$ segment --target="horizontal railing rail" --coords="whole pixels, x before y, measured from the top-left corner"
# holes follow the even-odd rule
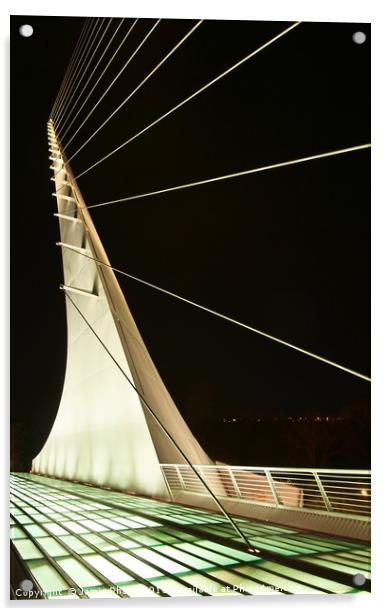
[[[349,517],[369,518],[371,506],[371,472],[367,470],[353,470],[285,468],[217,465],[195,465],[196,470],[218,498],[225,498],[252,503],[261,506],[273,507],[292,510],[317,511]],[[188,464],[160,464],[161,468],[172,496],[176,497],[182,492],[204,495],[209,493]]]

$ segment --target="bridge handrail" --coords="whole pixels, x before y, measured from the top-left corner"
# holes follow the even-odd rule
[[[254,505],[304,511],[311,511],[358,518],[369,518],[371,503],[371,471],[363,469],[332,469],[249,466],[214,464],[216,465],[194,465],[196,469],[218,497],[247,502]],[[204,495],[207,491],[187,464],[161,464],[160,466],[172,495],[176,497],[180,491]]]

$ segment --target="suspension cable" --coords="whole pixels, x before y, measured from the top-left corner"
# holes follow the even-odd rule
[[[100,126],[89,136],[87,140],[83,143],[82,148],[84,148],[99,132],[118,112],[149,79],[153,75],[157,72],[157,71],[189,37],[201,24],[204,20],[199,20],[189,32],[183,36],[183,37],[150,72],[130,94],[123,100]],[[66,150],[72,140],[68,140],[70,141],[64,145],[64,150]]]
[[[102,18],[97,28],[97,22],[93,32],[94,35],[92,40],[90,40],[90,44],[89,48],[85,54],[77,79],[74,80],[72,91],[68,93],[67,99],[64,104],[61,111],[61,116],[57,118],[56,125],[56,129],[59,135],[58,128],[61,123],[62,123],[68,112],[68,107],[79,87],[84,77],[92,59],[94,57],[96,50],[95,44],[98,37],[101,29],[105,20]]]
[[[82,42],[82,45],[79,51],[76,64],[75,64],[64,91],[62,95],[61,100],[56,110],[55,115],[53,118],[53,122],[56,122],[60,115],[61,110],[67,98],[69,92],[77,75],[81,65],[82,65],[85,51],[89,43],[91,34],[98,20],[95,21],[91,18],[88,24],[87,32]]]
[[[339,369],[361,379],[371,382],[371,378],[368,376],[353,370],[330,360],[322,356],[318,355],[258,329],[244,323],[233,318],[188,299],[159,286],[132,275],[120,269],[114,267],[109,264],[76,249],[76,248],[67,245],[61,247],[79,254],[95,262],[137,282],[149,287],[204,311],[215,316],[227,321],[280,344],[304,354],[312,358]]]
[[[191,462],[183,450],[164,425],[148,403],[144,396],[129,377],[126,372],[107,347],[67,291],[64,291],[66,296],[104,349],[131,387],[135,391],[145,407],[161,429],[177,450],[191,469],[217,505],[221,511],[237,533],[246,544],[249,552],[260,553],[259,549],[253,546],[248,538],[221,503],[202,476]]]
[[[132,60],[155,29],[160,23],[161,19],[158,19],[142,40],[135,50],[131,55],[124,65],[104,92],[97,102],[90,111],[66,145],[66,148],[70,144],[75,137],[79,131],[84,125],[102,101],[113,86],[114,84],[124,71]],[[132,27],[133,27],[138,20],[136,20]]]
[[[149,124],[144,128],[136,133],[106,155],[99,159],[76,177],[80,177],[84,175],[101,163],[103,162],[153,127],[190,101],[237,68],[252,58],[295,28],[300,25],[301,22],[295,22],[290,26],[243,58],[234,64],[204,85],[165,113]],[[69,163],[74,159],[84,146],[81,146],[68,160]]]
[[[68,126],[64,132],[62,138],[63,140],[66,135],[77,118],[87,101],[90,97],[108,67],[113,60],[117,52],[120,48],[122,44],[121,44],[102,73],[84,98],[82,104]],[[118,31],[122,25],[126,18],[122,18],[117,27],[110,40],[108,44],[105,48],[99,59],[99,60],[94,69],[93,72],[89,78],[89,80],[92,76],[108,50],[114,39]],[[125,40],[128,34],[126,34],[123,40]]]
[[[86,208],[89,209],[117,204],[148,197],[167,193],[180,190],[218,182],[244,176],[251,175],[265,171],[286,167],[311,161],[321,159],[328,158],[353,152],[369,149],[372,145],[369,143],[331,151],[318,154],[267,165],[250,169],[196,181],[184,184],[121,198],[94,204],[92,204]],[[57,192],[63,187],[60,185]],[[81,174],[75,177],[75,179],[79,178]]]
[[[77,98],[73,103],[70,109],[68,109],[62,120],[62,126],[60,126],[60,121],[57,126],[58,136],[59,132],[63,132],[64,127],[70,118],[73,111],[76,107],[93,75],[103,56],[103,53],[99,58],[99,59],[93,70],[90,74],[80,93],[78,94]],[[87,65],[82,76],[78,81],[78,87],[81,82],[90,65],[110,26],[114,18],[110,18],[101,36],[98,41],[93,53],[89,60]],[[98,37],[99,30],[96,36]],[[71,100],[71,98],[68,102],[68,105]],[[76,89],[73,94],[74,97]],[[107,49],[105,46],[105,51]]]
[[[65,85],[70,75],[78,53],[80,45],[86,30],[86,25],[89,19],[85,19],[79,36],[77,42],[70,59],[65,72],[60,86],[49,116],[49,117],[53,117],[58,103],[61,98],[62,93]]]

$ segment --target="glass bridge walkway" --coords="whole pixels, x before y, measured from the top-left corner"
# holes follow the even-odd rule
[[[282,527],[233,516],[251,542],[261,552],[253,555],[223,516],[200,509],[24,473],[13,473],[11,477],[11,590],[13,599],[64,599],[155,597],[197,595],[237,595],[370,592],[370,546],[360,542]]]

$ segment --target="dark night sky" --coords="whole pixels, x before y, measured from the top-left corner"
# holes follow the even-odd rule
[[[369,151],[364,151],[90,211],[112,265],[369,375],[370,249]],[[370,34],[369,24],[304,23],[78,181],[87,205],[370,141],[370,44],[354,45],[351,34],[358,29]],[[11,18],[11,55],[12,379],[12,418],[28,435],[25,445],[28,459],[37,454],[46,438],[59,404],[65,368],[66,331],[60,251],[56,246],[58,231],[48,160],[46,121],[84,21],[80,18],[16,17]],[[184,417],[190,424],[193,412],[202,418],[277,413],[336,413],[358,401],[369,400],[369,384],[125,279],[118,279],[152,357]],[[147,84],[72,162],[75,175],[232,64],[288,26],[288,22],[206,21]],[[67,151],[69,156],[195,23],[187,20],[163,20]],[[89,110],[155,21],[144,18],[138,24],[85,108]],[[26,40],[18,35],[18,26],[30,22],[36,33]],[[131,20],[116,38],[120,41]]]

